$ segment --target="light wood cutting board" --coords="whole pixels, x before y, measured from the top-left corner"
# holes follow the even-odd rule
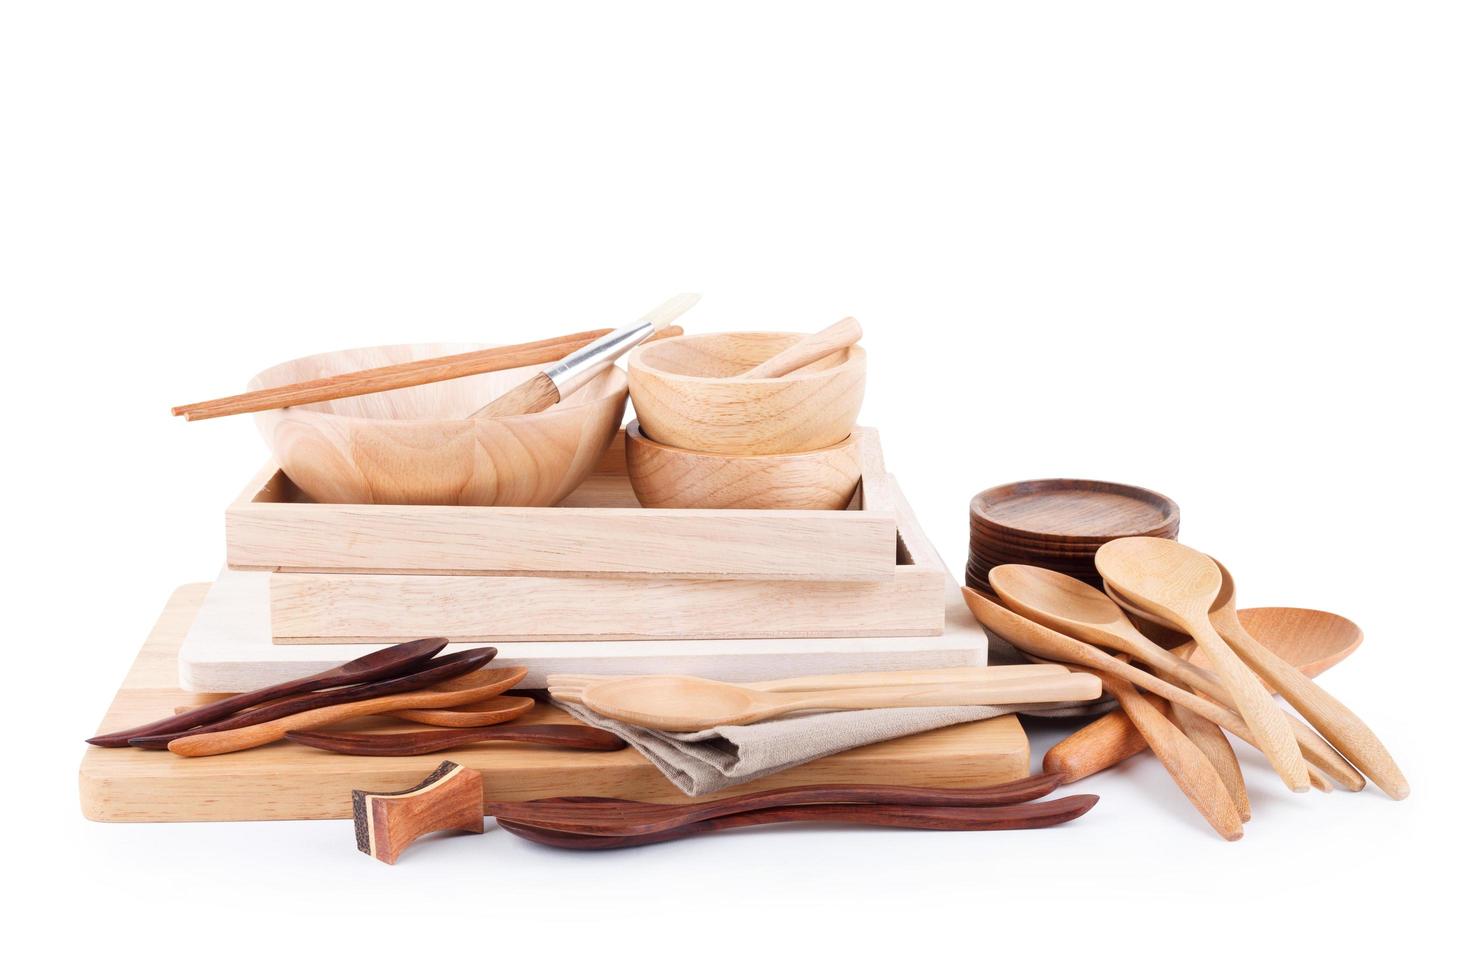
[[[230,755],[191,759],[160,752],[88,747],[79,771],[83,815],[98,821],[143,822],[351,818],[351,789],[398,790],[418,783],[446,757],[483,772],[487,799],[522,800],[565,795],[601,795],[660,802],[689,801],[632,748],[613,753],[589,753],[496,745],[461,748],[444,754],[402,759],[350,758],[284,743]],[[739,787],[730,794],[808,783],[855,782],[950,787],[993,785],[1024,777],[1029,769],[1029,742],[1013,715],[898,739],[838,754]],[[177,689],[179,646],[204,601],[208,584],[183,586],[173,595],[97,731],[116,730],[168,714],[175,706],[203,700]],[[574,723],[568,715],[548,706],[539,706],[518,723]]]

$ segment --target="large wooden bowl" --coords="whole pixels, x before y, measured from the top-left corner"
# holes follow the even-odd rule
[[[859,345],[835,354],[784,377],[772,379],[741,379],[733,377],[797,342],[805,335],[793,333],[727,333],[683,336],[635,348],[629,359],[630,390],[640,425],[648,437],[669,447],[724,454],[779,454],[803,452],[836,445],[851,434],[863,400],[867,356]]]
[[[640,504],[648,508],[842,509],[848,506],[859,483],[861,467],[859,442],[850,435],[836,446],[802,453],[735,456],[684,450],[655,443],[640,431],[640,420],[628,423],[625,444],[629,479]]]
[[[296,485],[317,502],[461,505],[546,506],[556,504],[580,484],[605,453],[618,430],[626,406],[627,378],[616,366],[569,396],[564,403],[537,414],[471,420],[467,416],[542,368],[534,366],[256,414],[258,425],[284,471]],[[364,348],[311,356],[269,368],[251,381],[250,388],[275,386],[333,374],[477,349],[473,344],[426,344]]]

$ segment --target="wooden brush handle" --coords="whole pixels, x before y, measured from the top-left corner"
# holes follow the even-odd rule
[[[1310,786],[1306,762],[1299,747],[1296,736],[1285,715],[1255,675],[1244,664],[1229,646],[1221,639],[1207,620],[1200,619],[1191,624],[1191,633],[1200,649],[1210,658],[1234,705],[1256,738],[1256,743],[1288,788],[1295,792],[1305,792]]]
[[[778,378],[839,351],[846,350],[861,339],[862,331],[857,319],[848,317],[814,334],[808,336],[756,366],[736,376],[747,379],[763,379]]]
[[[184,735],[168,743],[169,751],[181,756],[194,757],[218,755],[261,746],[281,739],[289,732],[326,726],[340,721],[407,708],[433,708],[465,704],[488,698],[504,689],[498,684],[447,691],[429,691],[390,696],[316,709],[248,727],[198,735]]]
[[[1105,677],[1102,685],[1113,695],[1185,796],[1222,838],[1233,841],[1243,837],[1243,827],[1233,800],[1215,768],[1202,751],[1131,685],[1115,678]]]
[[[171,414],[184,416],[190,421],[297,406],[403,388],[554,361],[611,332],[605,329],[570,334],[539,341],[445,356],[363,370],[174,407]]]
[[[571,833],[620,836],[658,832],[687,824],[749,811],[807,804],[873,804],[971,807],[1024,803],[1045,796],[1060,784],[1059,776],[1043,774],[997,786],[974,789],[942,789],[871,785],[798,786],[747,794],[721,800],[688,804],[655,804],[604,798],[556,798],[526,802],[490,803],[488,811],[492,816]]]
[[[979,705],[1004,705],[1094,700],[1102,693],[1095,675],[1079,672],[1069,672],[1064,675],[967,684],[921,685],[903,687],[838,689],[793,695],[782,704],[785,711],[812,709],[856,709],[898,707],[937,707]]]
[[[1251,812],[1249,798],[1237,757],[1227,738],[1219,727],[1192,712],[1169,703],[1154,695],[1145,695],[1148,702],[1165,715],[1203,754],[1215,769],[1229,794],[1242,823],[1250,820]]]
[[[1409,786],[1406,778],[1376,735],[1358,717],[1299,670],[1259,642],[1235,622],[1219,623],[1225,642],[1327,738],[1332,745],[1395,800],[1402,800],[1409,794]]]
[[[1091,795],[1079,795],[1053,801],[978,808],[868,805],[808,805],[772,808],[735,814],[651,834],[623,836],[596,836],[562,832],[502,819],[499,826],[530,841],[571,849],[598,850],[653,844],[724,829],[781,823],[800,822],[838,823],[867,826],[956,831],[1008,830],[1050,827],[1073,820],[1089,811],[1099,798]]]
[[[528,725],[519,727],[491,726],[437,731],[433,730],[376,734],[293,731],[285,736],[288,741],[345,755],[380,757],[401,757],[428,754],[463,745],[498,741],[570,749],[597,751],[615,751],[627,746],[618,736],[600,729],[579,725]]]

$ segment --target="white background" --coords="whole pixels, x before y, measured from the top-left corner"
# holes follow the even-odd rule
[[[6,882],[19,903],[18,951],[44,946],[48,960],[221,973],[319,961],[341,968],[465,958],[481,973],[540,967],[698,971],[920,969],[941,953],[969,974],[1101,967],[1192,973],[1417,966],[1452,940],[1448,896],[1465,873],[1463,758],[1452,749],[1465,680],[1463,331],[1467,322],[1467,54],[1464,5],[1403,3],[645,4],[294,3],[9,3],[0,8],[0,324],[4,324],[5,558],[8,657]],[[1053,831],[970,835],[777,829],[589,857],[541,850],[497,832],[427,844],[390,869],[358,854],[347,823],[128,826],[87,824],[78,814],[74,776],[82,745],[173,587],[212,578],[222,560],[222,510],[265,456],[248,418],[185,425],[167,407],[236,390],[259,368],[314,351],[414,339],[506,342],[620,322],[682,289],[703,292],[688,329],[817,329],[849,313],[864,323],[872,365],[862,422],[881,427],[888,461],[954,572],[963,571],[967,499],[980,488],[1028,476],[1075,475],[1145,484],[1181,502],[1185,539],[1229,561],[1245,605],[1304,605],[1350,614],[1369,638],[1327,685],[1377,728],[1416,785],[1399,805],[1378,794],[1292,797],[1244,751],[1256,815],[1240,844],[1216,841],[1150,757],[1077,786],[1103,800],[1083,821]]]

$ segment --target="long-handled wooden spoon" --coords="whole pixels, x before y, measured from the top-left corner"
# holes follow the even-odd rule
[[[556,404],[605,369],[622,354],[649,339],[698,302],[698,294],[680,294],[666,301],[643,317],[586,345],[497,398],[472,414],[470,418],[489,418],[538,413]]]
[[[1248,822],[1251,816],[1251,805],[1238,758],[1221,728],[1193,712],[1149,694],[1149,701],[1166,716],[1201,752],[1210,762],[1219,775],[1242,822]]]
[[[1315,676],[1344,659],[1361,644],[1362,631],[1349,620],[1331,613],[1314,610],[1277,607],[1241,609],[1239,615],[1247,630],[1267,644],[1308,676]],[[1147,747],[1138,731],[1121,711],[1114,711],[1097,719],[1068,736],[1049,750],[1043,760],[1043,771],[1062,773],[1067,784],[1109,768],[1143,751]],[[1190,641],[1169,651],[1183,659],[1209,662]]]
[[[736,376],[743,379],[765,379],[778,378],[820,360],[829,355],[846,349],[857,343],[862,338],[862,329],[856,319],[848,317],[814,334],[808,336],[752,368]]]
[[[570,833],[619,836],[654,833],[723,816],[781,806],[813,804],[881,804],[923,806],[978,807],[1028,802],[1046,796],[1062,782],[1058,776],[1044,773],[997,786],[957,789],[856,784],[838,784],[789,787],[744,794],[719,800],[682,804],[663,804],[594,797],[555,798],[521,802],[494,802],[486,807],[491,816]]]
[[[1003,565],[990,570],[989,583],[1005,604],[1028,618],[1079,640],[1129,653],[1163,675],[1184,684],[1223,704],[1233,705],[1231,695],[1217,675],[1181,659],[1155,644],[1137,629],[1113,599],[1084,582],[1048,569],[1025,565]],[[1322,737],[1298,719],[1283,715],[1303,755],[1353,792],[1362,789],[1365,781]]]
[[[526,726],[499,726],[387,733],[346,733],[294,731],[283,736],[288,741],[344,755],[383,757],[400,757],[430,754],[458,746],[488,742],[506,742],[559,748],[598,751],[613,751],[626,747],[626,743],[616,735],[593,727],[574,725],[530,725]]]
[[[723,829],[795,822],[841,823],[866,826],[955,831],[1012,830],[1055,826],[1082,816],[1095,805],[1099,797],[1085,794],[1048,801],[1001,806],[967,807],[919,807],[858,804],[806,805],[760,809],[688,824],[658,833],[626,836],[584,835],[551,830],[509,820],[498,821],[501,827],[518,836],[541,844],[579,850],[604,850],[658,843]]]
[[[1256,738],[1239,715],[1227,708],[1126,663],[1089,644],[1036,623],[992,600],[970,587],[964,587],[962,591],[967,604],[978,621],[1018,649],[1044,659],[1074,664],[1117,677],[1197,713],[1254,746]],[[1331,785],[1315,766],[1308,766],[1310,785],[1324,791],[1330,791]]]
[[[1304,792],[1309,787],[1308,770],[1289,721],[1259,680],[1220,637],[1209,620],[1209,610],[1222,586],[1218,567],[1206,555],[1166,538],[1137,537],[1116,539],[1103,545],[1094,556],[1098,572],[1119,594],[1191,636],[1210,657],[1235,707],[1255,734],[1262,750],[1289,790]]]
[[[415,708],[440,708],[483,701],[512,687],[525,677],[526,668],[515,668],[510,677],[499,676],[493,683],[483,683],[477,674],[466,675],[433,689],[316,709],[240,729],[195,735],[186,734],[168,743],[169,751],[181,756],[194,757],[223,754],[261,746],[281,739],[289,732],[317,728],[353,718]]]
[[[444,638],[427,638],[390,646],[313,675],[242,693],[146,724],[89,738],[86,742],[103,747],[125,747],[135,737],[183,731],[224,718],[240,710],[272,700],[302,693],[394,677],[410,672],[439,653],[449,642]]]
[[[806,710],[844,710],[877,708],[1023,704],[1095,699],[1102,691],[1095,677],[1071,673],[1050,677],[967,685],[923,685],[902,687],[850,689],[784,694],[757,692],[734,685],[692,677],[664,676],[636,677],[594,684],[581,692],[582,703],[593,712],[625,722],[659,730],[692,732],[719,725],[747,724]]]
[[[481,702],[443,709],[409,709],[391,712],[389,716],[404,720],[438,727],[457,728],[477,728],[502,724],[529,712],[536,704],[535,698],[498,696]]]
[[[448,654],[429,661],[414,673],[378,682],[340,687],[280,699],[231,715],[216,723],[174,732],[133,737],[128,744],[136,748],[163,750],[174,740],[184,735],[199,735],[243,728],[310,710],[424,689],[481,670],[496,654],[496,648],[484,647]],[[478,678],[489,679],[512,676],[521,668],[503,668],[480,673]]]

